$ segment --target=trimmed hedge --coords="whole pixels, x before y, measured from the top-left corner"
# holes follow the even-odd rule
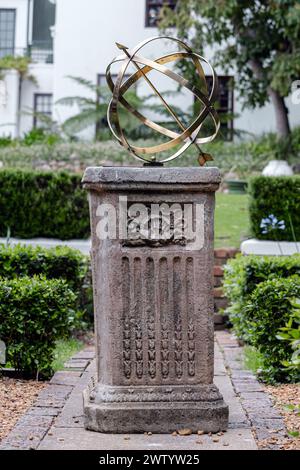
[[[291,362],[295,353],[292,341],[283,341],[279,336],[283,334],[281,329],[288,327],[292,330],[297,327],[295,312],[296,299],[300,297],[300,253],[291,257],[259,256],[246,256],[238,255],[235,259],[228,261],[224,268],[224,291],[230,302],[230,306],[226,309],[237,336],[258,349],[262,355],[263,365],[261,376],[264,380],[271,383],[280,382],[293,382],[299,379],[299,369],[296,364]],[[291,367],[287,367],[287,363],[291,363]]]
[[[230,319],[233,324],[237,335],[241,338],[247,341],[249,338],[249,332],[247,323],[244,318],[243,309],[249,298],[259,283],[263,282],[269,279],[280,278],[286,278],[293,275],[300,275],[300,253],[291,257],[261,256],[254,256],[256,255],[246,256],[239,255],[234,259],[228,261],[224,268],[224,290],[226,295],[230,302],[230,306],[226,310],[230,317]]]
[[[250,180],[250,186],[249,190],[250,196],[250,220],[252,233],[257,238],[263,240],[270,240],[281,241],[279,240],[291,241],[300,240],[300,176],[284,177],[270,177],[258,176]],[[261,226],[262,221],[271,215],[275,216],[278,222],[283,221],[285,225],[276,223],[268,223],[265,231]],[[284,226],[285,228],[279,228]]]
[[[70,288],[77,290],[81,288],[83,280],[86,275],[88,267],[88,258],[79,251],[65,246],[59,246],[47,249],[46,248],[21,245],[21,244],[12,246],[8,245],[0,244],[0,277],[10,278],[14,278],[22,276],[44,275],[47,279],[60,278],[66,280]]]
[[[261,372],[261,377],[270,383],[279,382],[298,382],[300,379],[300,370],[299,366],[291,367],[284,367],[285,364],[290,361],[293,356],[294,350],[290,341],[283,341],[277,336],[281,333],[280,329],[285,327],[288,322],[293,326],[297,327],[294,315],[294,304],[296,299],[300,297],[300,277],[293,276],[286,279],[271,279],[259,284],[251,295],[242,312],[246,326],[247,324],[249,342],[258,349],[262,355],[263,361],[263,369]]]
[[[75,318],[74,304],[76,297],[64,280],[58,279],[47,280],[46,278],[35,276],[31,278],[25,276],[18,279],[0,279],[0,338],[6,345],[7,362],[26,377],[34,377],[40,375],[44,377],[49,377],[52,371],[51,367],[56,340],[68,335]]]
[[[81,175],[64,172],[58,172],[28,171],[16,169],[6,169],[0,171],[0,236],[5,237],[9,229],[11,236],[23,238],[45,237],[58,238],[63,240],[75,238],[88,238],[90,233],[88,204],[86,192],[81,187]]]
[[[7,246],[2,244],[0,247],[0,277],[11,279],[26,276],[42,275],[49,279],[61,279],[65,280],[69,288],[73,291],[76,296],[76,308],[80,309],[85,315],[86,319],[91,316],[92,306],[92,293],[91,280],[89,274],[90,267],[88,257],[84,256],[80,251],[64,246],[60,246],[48,249],[23,245]]]

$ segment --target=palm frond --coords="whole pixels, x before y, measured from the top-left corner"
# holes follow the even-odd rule
[[[84,87],[88,88],[92,91],[96,91],[96,89],[98,86],[91,81],[91,80],[76,76],[71,76],[69,75],[65,78],[68,78],[72,80],[78,84]]]
[[[66,106],[72,106],[76,104],[80,106],[84,106],[88,105],[92,106],[96,106],[96,102],[93,99],[80,96],[72,96],[68,97],[64,97],[57,100],[55,104],[58,104]]]
[[[65,131],[76,133],[79,132],[101,120],[105,115],[103,112],[99,112],[99,110],[95,109],[93,110],[89,109],[81,112],[76,115],[69,118],[64,122],[62,126]]]

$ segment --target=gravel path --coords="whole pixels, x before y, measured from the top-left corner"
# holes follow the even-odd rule
[[[43,382],[18,380],[4,377],[0,377],[0,442],[11,430],[19,419],[32,405],[40,392],[48,384]]]
[[[272,400],[275,407],[283,417],[286,429],[289,434],[289,438],[281,440],[280,445],[282,449],[289,450],[300,450],[300,388],[299,384],[286,384],[278,386],[266,386],[265,388]]]

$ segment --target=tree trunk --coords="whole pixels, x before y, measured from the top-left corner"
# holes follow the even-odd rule
[[[288,109],[285,104],[284,98],[276,91],[269,86],[267,89],[267,92],[274,107],[276,123],[278,138],[287,138],[290,134],[290,129],[288,113]],[[261,64],[258,60],[252,59],[249,63],[254,73],[258,80],[262,80],[264,76],[263,73],[263,69]]]
[[[270,97],[274,107],[275,111],[276,124],[278,136],[281,138],[287,138],[290,134],[290,129],[288,113],[288,108],[287,108],[283,97],[276,91],[269,87],[268,89],[268,93]]]

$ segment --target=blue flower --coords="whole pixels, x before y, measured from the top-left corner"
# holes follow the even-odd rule
[[[286,229],[285,222],[282,220],[278,220],[277,217],[272,214],[271,214],[267,217],[262,219],[260,224],[261,232],[262,234],[266,234],[274,230],[284,230]]]

